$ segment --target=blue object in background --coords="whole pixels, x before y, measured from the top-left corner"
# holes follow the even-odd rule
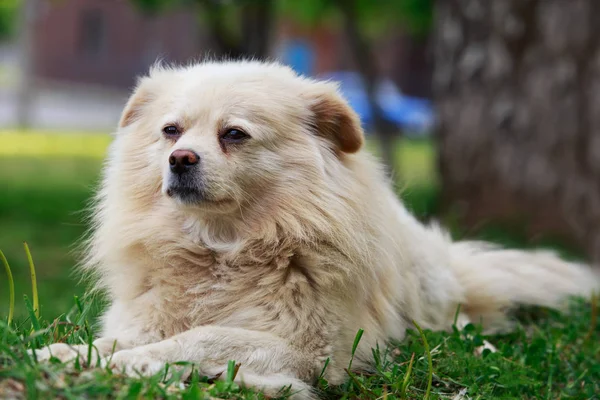
[[[311,76],[313,74],[314,56],[314,52],[310,43],[307,41],[300,39],[292,39],[286,45],[283,54],[283,62],[291,67],[299,74],[307,76]]]
[[[389,79],[384,79],[377,83],[376,94],[376,100],[382,110],[384,119],[394,124],[406,134],[411,135],[428,135],[433,128],[435,121],[435,113],[431,102],[427,99],[404,95],[396,85]],[[360,117],[363,124],[368,128],[373,126],[373,116],[363,79],[358,73],[349,71],[338,71],[320,75],[320,79],[330,80],[339,82],[341,92]]]

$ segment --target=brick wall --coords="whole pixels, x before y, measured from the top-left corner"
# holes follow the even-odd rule
[[[171,61],[185,61],[200,55],[201,49],[195,13],[188,10],[176,10],[153,17],[141,13],[132,7],[129,1],[121,0],[62,0],[64,1],[44,2],[39,11],[36,23],[35,44],[35,63],[37,76],[48,79],[100,84],[118,87],[127,87],[133,85],[135,76],[147,70],[148,66],[160,56]]]

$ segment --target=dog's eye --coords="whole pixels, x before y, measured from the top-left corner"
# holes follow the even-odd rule
[[[228,142],[239,142],[251,137],[239,129],[229,129],[223,133],[220,138]]]
[[[165,136],[170,137],[174,137],[180,135],[181,133],[180,129],[177,126],[173,125],[168,125],[163,128],[163,132]]]

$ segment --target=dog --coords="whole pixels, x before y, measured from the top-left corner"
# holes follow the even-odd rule
[[[95,289],[106,292],[111,304],[101,319],[102,333],[93,343],[97,361],[128,374],[157,374],[168,362],[191,361],[208,377],[224,372],[230,359],[241,365],[235,380],[276,397],[284,386],[291,387],[293,398],[315,399],[313,385],[326,363],[325,378],[333,385],[344,382],[356,331],[365,330],[352,362],[355,369],[367,369],[372,359],[371,349],[392,340],[401,340],[414,321],[427,330],[451,330],[459,308],[458,323],[481,322],[489,332],[511,327],[506,311],[517,304],[559,307],[568,296],[589,296],[599,285],[599,275],[586,265],[563,261],[551,253],[508,250],[477,242],[454,242],[440,227],[421,224],[398,200],[380,163],[363,149],[364,135],[359,118],[342,97],[335,83],[308,79],[279,64],[254,61],[208,61],[187,66],[156,65],[139,81],[124,109],[109,151],[93,215],[93,224],[83,268],[95,277]],[[36,351],[39,361],[53,356],[63,361],[87,357],[87,345],[56,344]]]

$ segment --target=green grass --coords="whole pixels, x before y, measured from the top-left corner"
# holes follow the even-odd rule
[[[82,295],[83,289],[72,276],[76,257],[74,244],[85,232],[84,216],[83,212],[98,180],[103,155],[109,137],[102,135],[59,135],[56,140],[64,147],[53,144],[51,135],[0,133],[0,247],[12,265],[17,296],[31,292],[28,264],[23,249],[23,242],[28,241],[38,268],[39,294],[44,301],[41,311],[46,315],[58,315],[72,305],[73,295]],[[21,301],[17,301],[16,316],[23,316],[26,312]],[[0,296],[0,307],[5,308],[7,296]]]
[[[208,396],[220,398],[256,398],[256,394],[225,381],[212,382],[196,374],[182,386],[175,380],[163,382],[161,376],[146,379],[124,378],[103,370],[56,364],[44,365],[35,363],[25,352],[27,347],[60,341],[86,343],[93,333],[98,304],[82,297],[84,290],[72,273],[76,259],[73,244],[85,233],[84,210],[96,184],[109,137],[101,134],[0,132],[0,247],[6,255],[14,278],[16,296],[14,321],[8,326],[9,302],[8,280],[0,275],[0,398],[172,398],[199,399]],[[432,384],[429,399],[450,398],[465,390],[468,398],[531,399],[600,399],[600,326],[595,309],[584,302],[576,301],[567,315],[543,309],[520,310],[517,330],[509,335],[484,337],[498,348],[498,352],[475,356],[472,351],[485,339],[477,326],[469,325],[462,331],[443,333],[425,331],[423,338],[416,329],[410,331],[405,342],[391,344],[388,349],[374,349],[374,370],[368,374],[349,374],[348,384],[331,388],[324,379],[319,380],[319,391],[324,399],[350,398],[369,399],[424,399],[430,376]],[[404,184],[399,189],[408,206],[421,217],[428,218],[437,208],[437,181],[433,160],[435,150],[428,141],[403,141],[399,146],[400,162],[397,168]],[[34,312],[30,269],[23,246],[25,240],[30,246],[36,270],[40,307],[39,321]],[[507,234],[503,230],[491,229],[478,234],[488,239],[522,247],[528,245],[526,238]],[[425,339],[431,351],[425,351]]]

